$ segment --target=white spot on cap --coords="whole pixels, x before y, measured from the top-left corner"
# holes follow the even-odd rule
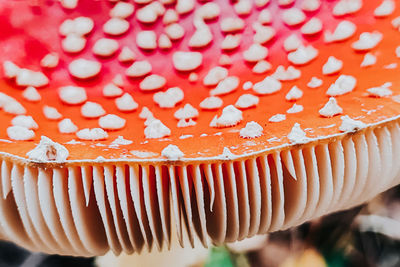
[[[170,144],[162,150],[161,155],[166,158],[170,160],[177,160],[183,157],[184,155],[184,153],[175,145]],[[183,0],[185,1],[187,0]]]
[[[218,66],[211,68],[203,80],[203,84],[207,86],[213,86],[218,84],[221,80],[225,79],[228,75],[228,71],[226,68]]]
[[[35,121],[31,116],[22,115],[18,115],[12,119],[11,124],[14,126],[20,126],[24,127],[28,129],[38,129],[39,127],[37,123]]]
[[[134,5],[130,4],[132,3],[123,2],[119,2],[115,4],[115,5],[110,11],[109,13],[110,17],[115,17],[119,18],[124,19],[132,15],[134,11]]]
[[[243,15],[247,15],[251,13],[252,7],[252,2],[249,0],[238,0],[234,5],[234,9],[237,14],[243,16]]]
[[[0,92],[0,108],[3,108],[4,111],[10,114],[18,115],[27,113],[26,112],[26,109],[15,99],[4,93]]]
[[[303,91],[298,88],[297,86],[293,86],[290,90],[286,95],[285,98],[287,101],[291,101],[300,99],[303,95]]]
[[[166,79],[162,76],[155,74],[153,74],[146,77],[140,82],[139,87],[142,91],[153,91],[158,90],[164,87],[166,83]]]
[[[93,53],[98,56],[107,57],[112,55],[118,50],[119,46],[118,42],[115,40],[107,38],[102,38],[98,40],[97,40],[94,45],[92,49]]]
[[[274,115],[269,118],[269,122],[280,122],[286,120],[286,115],[284,114],[276,114]]]
[[[216,128],[225,127],[229,127],[234,126],[241,122],[243,120],[242,111],[236,108],[232,105],[229,105],[223,109],[222,113],[218,118],[217,114],[213,119],[210,124],[211,127],[218,127]]]
[[[141,31],[137,33],[136,38],[136,43],[138,47],[147,50],[152,50],[156,48],[157,46],[157,37],[155,32],[150,30],[145,30],[147,31]]]
[[[78,129],[78,127],[71,121],[72,120],[67,118],[65,119],[64,119],[58,123],[58,129],[60,133],[71,134],[71,133],[75,133]]]
[[[285,39],[283,45],[285,50],[288,52],[296,50],[301,46],[302,46],[302,42],[296,34],[291,34]]]
[[[142,60],[144,61],[137,61],[132,64],[126,71],[125,74],[130,77],[141,77],[146,75],[152,71],[152,67],[150,63],[146,60]]]
[[[304,24],[301,28],[300,30],[302,34],[307,35],[313,35],[318,33],[321,32],[323,26],[321,20],[317,18],[312,18]]]
[[[257,8],[258,7],[263,7],[269,3],[271,1],[269,0],[256,0],[254,1]]]
[[[274,73],[273,72],[272,77],[278,80],[283,81],[290,81],[298,79],[301,75],[301,71],[297,69],[292,66],[287,66],[289,67],[285,70],[284,66],[280,65],[281,66],[278,66]]]
[[[81,107],[81,115],[86,118],[97,118],[104,115],[106,113],[102,106],[100,104],[88,101]]]
[[[256,122],[252,121],[250,122],[248,122],[245,127],[240,130],[240,137],[245,138],[255,138],[260,137],[263,133],[263,127]]]
[[[103,129],[99,128],[86,128],[77,132],[76,135],[79,139],[84,140],[96,141],[99,140],[104,140],[108,138],[108,134]]]
[[[343,109],[338,105],[336,100],[334,97],[330,97],[328,102],[324,105],[324,107],[319,110],[319,114],[324,117],[332,117],[341,114],[343,111]]]
[[[155,102],[162,108],[172,108],[176,106],[176,104],[182,101],[184,97],[184,94],[182,90],[178,87],[173,87],[171,88],[170,88],[164,92],[159,92],[154,94],[153,97],[154,102]]]
[[[121,51],[118,57],[118,60],[123,63],[130,62],[134,61],[136,58],[136,54],[128,47],[124,46]]]
[[[386,69],[393,69],[397,68],[398,64],[396,63],[389,63],[391,64],[384,65],[383,68]]]
[[[366,124],[360,121],[352,119],[347,115],[341,117],[342,123],[340,127],[339,128],[340,131],[345,132],[352,132],[366,127]]]
[[[272,22],[272,17],[271,12],[267,9],[262,9],[259,14],[258,17],[258,22],[262,24],[268,24]]]
[[[394,12],[395,8],[395,1],[391,0],[383,0],[381,4],[374,10],[374,15],[377,17],[385,17],[390,15]]]
[[[179,20],[179,16],[174,9],[167,9],[163,17],[163,24],[166,25],[177,22]]]
[[[2,102],[2,100],[6,100],[8,102],[3,103],[0,104],[3,108],[4,112],[8,113],[9,114],[18,115],[25,114],[26,112],[26,110],[23,105],[13,98],[11,97],[5,97],[2,95],[0,95],[0,98],[5,98],[0,100]]]
[[[129,145],[133,143],[133,141],[125,139],[123,136],[118,136],[113,142],[112,140],[111,146],[118,147],[116,146],[125,145]]]
[[[366,53],[364,56],[363,60],[360,66],[361,67],[366,67],[374,65],[377,61],[377,60],[376,56],[370,53]]]
[[[7,134],[10,139],[18,141],[24,141],[31,140],[35,137],[35,133],[31,130],[25,127],[21,126],[11,126],[7,128]]]
[[[255,43],[256,44],[252,44],[248,49],[243,52],[243,59],[249,62],[256,62],[260,60],[265,59],[268,55],[268,49],[265,47],[259,44]]]
[[[58,120],[62,118],[62,116],[58,111],[56,108],[45,105],[43,108],[43,112],[46,118],[50,120]]]
[[[329,75],[334,74],[338,72],[342,69],[343,65],[343,61],[342,61],[338,59],[333,56],[329,56],[328,60],[327,61],[323,66],[322,69],[322,73],[325,75]]]
[[[268,75],[265,79],[259,82],[254,84],[253,89],[257,94],[264,95],[272,94],[279,91],[282,87],[282,86],[281,82],[280,82],[274,78],[269,76]]]
[[[83,37],[83,36],[72,33],[65,36],[67,37],[63,39],[61,43],[62,47],[63,50],[68,53],[76,53],[80,52],[85,48],[86,44],[86,38]]]
[[[306,143],[310,141],[310,138],[307,137],[306,134],[301,128],[299,123],[295,123],[287,137],[291,143],[298,144],[302,144]]]
[[[239,31],[243,29],[245,25],[245,22],[241,19],[237,17],[228,17],[221,20],[220,25],[222,32],[234,32]]]
[[[276,30],[272,27],[268,26],[264,26],[258,22],[254,22],[256,23],[253,23],[253,28],[255,31],[253,38],[254,43],[264,44],[268,42],[274,38],[276,34]]]
[[[172,43],[168,36],[165,34],[160,34],[158,41],[158,44],[159,48],[164,49],[166,50],[171,48],[172,47]]]
[[[15,78],[18,74],[20,70],[20,69],[16,64],[11,61],[6,60],[6,61],[3,62],[3,68],[4,74],[6,78],[11,78],[9,79]]]
[[[210,95],[214,96],[221,95],[229,94],[230,93],[237,89],[239,85],[239,78],[235,76],[230,76],[226,78],[219,82],[216,88],[210,91]]]
[[[253,66],[252,71],[253,73],[260,74],[266,73],[268,71],[272,68],[272,66],[268,61],[264,60],[260,60]]]
[[[204,26],[196,27],[196,30],[189,40],[189,44],[188,42],[189,47],[194,48],[199,48],[204,47],[211,43],[212,39],[213,41],[213,36],[211,31],[205,24]]]
[[[133,150],[129,151],[129,152],[136,157],[141,158],[145,158],[154,157],[158,155],[159,154],[151,152],[145,151],[136,150]]]
[[[249,90],[253,87],[253,83],[251,81],[247,81],[243,83],[242,88],[245,90]]]
[[[323,82],[322,80],[316,77],[312,77],[310,81],[308,82],[307,86],[311,88],[317,88],[321,86],[322,86]]]
[[[61,4],[63,8],[69,9],[73,9],[77,7],[78,3],[78,0],[60,0],[60,4]]]
[[[309,12],[313,12],[319,9],[321,5],[321,1],[319,0],[304,0],[301,5],[302,10]]]
[[[76,59],[71,62],[68,67],[70,73],[73,77],[81,79],[86,79],[91,78],[95,76],[100,72],[101,68],[101,63],[100,63],[96,61],[83,59]]]
[[[185,30],[180,24],[176,23],[172,23],[165,27],[165,32],[170,39],[175,41],[180,39],[184,36],[185,32]]]
[[[59,61],[59,57],[58,53],[54,52],[53,52],[44,56],[40,62],[40,65],[45,68],[54,68],[58,65]]]
[[[121,129],[125,126],[126,122],[126,120],[116,115],[112,114],[108,114],[100,118],[98,122],[100,127],[106,130],[117,130]]]
[[[296,50],[288,54],[288,60],[292,63],[297,65],[301,65],[309,63],[311,61],[316,58],[318,54],[318,50],[313,47],[314,46],[309,45],[305,47],[301,46]]]
[[[400,30],[400,17],[397,17],[392,20],[392,25],[395,29]]]
[[[154,119],[153,119],[145,129],[144,132],[146,138],[151,139],[162,138],[170,135],[171,134],[171,130],[163,124],[160,120]]]
[[[221,158],[224,159],[232,159],[236,158],[236,155],[232,153],[228,147],[224,147],[223,149],[223,153],[221,154]]]
[[[157,19],[159,15],[156,9],[154,8],[155,6],[151,5],[144,6],[144,7],[137,10],[136,15],[137,20],[143,23],[154,23]]]
[[[304,108],[303,107],[302,105],[299,105],[295,103],[296,104],[292,104],[294,105],[286,111],[287,113],[292,114],[302,112]]]
[[[128,112],[136,110],[138,107],[138,105],[133,98],[129,93],[124,93],[122,96],[116,99],[115,98],[115,103],[119,111]]]
[[[330,96],[334,96],[343,95],[350,92],[355,88],[357,81],[354,76],[346,75],[340,75],[338,79],[332,84],[331,85],[327,91],[326,94]]]
[[[22,95],[24,98],[25,99],[31,102],[37,102],[41,100],[41,96],[37,90],[37,89],[31,86],[29,86],[23,91]]]
[[[202,63],[202,58],[203,60],[202,54],[199,52],[188,52],[178,51],[173,54],[173,64],[175,68],[176,69],[180,71],[190,71],[194,70],[199,67]]]
[[[81,16],[74,19],[67,19],[60,25],[59,29],[59,33],[64,36],[66,36],[70,34],[75,34],[79,36],[83,36],[91,32],[94,26],[94,23],[92,19],[88,17]]]
[[[371,97],[385,97],[389,96],[393,94],[393,93],[388,87],[392,84],[387,85],[385,84],[383,85],[378,87],[374,87],[367,89],[367,91]]]
[[[174,117],[179,120],[182,119],[187,119],[194,118],[198,117],[199,113],[198,110],[191,105],[186,103],[184,107],[179,109],[174,113]]]
[[[113,97],[117,97],[122,95],[123,91],[123,90],[114,84],[113,83],[109,83],[103,87],[103,96],[112,98]]]
[[[199,105],[202,109],[209,110],[216,109],[220,108],[223,104],[223,100],[220,98],[218,97],[212,96],[204,99]]]
[[[336,16],[342,16],[355,13],[356,12],[360,10],[362,6],[362,0],[340,0],[334,7],[332,13]]]
[[[287,10],[285,10],[282,14],[282,19],[284,23],[290,26],[295,26],[300,24],[304,22],[306,18],[306,16],[304,13],[304,12],[297,8],[291,8]]]
[[[191,73],[190,73],[188,78],[189,82],[194,83],[196,83],[198,80],[198,74],[194,72],[193,72]]]
[[[356,50],[357,51],[361,51],[370,50],[377,46],[381,40],[382,40],[383,36],[380,32],[376,31],[375,31],[371,33],[367,32],[364,32],[360,34],[359,40],[358,40],[352,44],[352,48]]]
[[[45,136],[41,136],[41,139],[39,144],[32,150],[26,153],[29,159],[36,161],[43,162],[50,161],[65,162],[69,155],[69,151],[62,145],[53,141],[49,138]]]
[[[221,49],[226,50],[232,50],[237,48],[240,44],[242,38],[241,34],[227,34],[224,39],[221,43]]]
[[[147,119],[152,118],[154,117],[152,112],[146,107],[143,107],[139,115],[139,118],[143,119]]]
[[[246,109],[246,108],[255,107],[259,102],[259,97],[256,96],[251,94],[244,94],[240,96],[236,102],[235,105],[237,108]]]
[[[49,81],[49,79],[43,73],[38,71],[34,71],[27,69],[21,68],[18,72],[16,78],[16,84],[20,86],[25,86],[42,87],[48,85]]]
[[[228,66],[232,65],[232,60],[229,55],[225,54],[222,54],[220,57],[219,61],[219,65],[224,66]]]
[[[59,88],[59,96],[62,102],[72,105],[78,105],[83,103],[87,100],[87,96],[86,91],[84,88],[75,86],[66,86]]]
[[[116,74],[113,79],[112,82],[116,85],[120,87],[123,87],[124,85],[124,80],[122,75],[120,74]]]
[[[357,28],[355,24],[349,21],[344,20],[339,23],[335,29],[334,32],[330,32],[329,30],[325,31],[324,38],[325,42],[336,42],[343,41],[353,36],[356,31],[356,27]]]
[[[183,128],[187,127],[194,126],[197,124],[194,120],[190,119],[180,119],[177,124],[178,129],[179,128]],[[181,137],[180,139],[182,139]]]
[[[195,4],[195,0],[177,0],[177,2],[175,8],[178,14],[185,14],[191,12],[194,8]]]
[[[209,20],[217,18],[220,14],[220,8],[218,4],[213,2],[208,2],[197,8],[195,13],[195,17],[201,18],[204,20]]]
[[[115,36],[120,35],[121,35],[127,32],[130,26],[129,22],[123,19],[119,18],[110,18],[103,26],[103,31],[107,34]]]

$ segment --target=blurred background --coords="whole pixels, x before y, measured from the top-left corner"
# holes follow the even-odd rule
[[[21,266],[25,267],[76,266],[120,267],[151,266],[188,266],[225,267],[236,266],[243,267],[254,266],[269,267],[277,266],[288,267],[295,266],[308,267],[331,266],[374,266],[391,267],[400,266],[400,185],[380,195],[371,202],[349,210],[329,215],[289,230],[255,237],[221,247],[212,247],[208,249],[200,247],[195,249],[187,248],[176,248],[170,251],[146,253],[139,255],[121,255],[117,257],[110,253],[104,256],[95,258],[86,258],[68,257],[38,253],[32,253],[7,242],[0,242],[0,267],[12,267]]]

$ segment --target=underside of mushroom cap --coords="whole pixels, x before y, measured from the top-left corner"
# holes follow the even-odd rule
[[[393,0],[366,1],[356,0],[317,1],[303,0],[288,4],[278,1],[199,2],[184,0],[137,3],[112,3],[82,0],[73,8],[64,3],[6,2],[0,4],[0,19],[5,24],[0,52],[3,75],[0,80],[0,120],[7,128],[0,132],[0,237],[34,251],[81,256],[101,255],[111,250],[115,253],[139,253],[144,249],[170,249],[174,235],[182,246],[194,245],[196,240],[205,246],[235,241],[259,234],[286,229],[335,211],[359,205],[400,182],[400,102],[398,70],[400,20]]]

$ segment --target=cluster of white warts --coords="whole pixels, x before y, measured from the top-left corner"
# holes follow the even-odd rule
[[[148,30],[136,33],[136,46],[142,50],[170,49],[173,42],[182,39],[186,31],[179,23],[179,16],[195,11],[193,22],[196,30],[189,40],[190,48],[199,48],[207,46],[214,38],[207,24],[208,20],[217,18],[220,14],[218,3],[208,2],[195,9],[195,0],[177,0],[174,8],[165,9],[164,5],[176,2],[172,0],[149,1],[143,0],[133,0],[144,5],[135,12],[135,6],[128,2],[117,2],[109,12],[110,18],[101,28],[109,36],[120,36],[129,30],[130,24],[126,19],[134,14],[139,22],[148,24],[155,23],[161,16],[165,31],[158,36],[154,31]],[[58,124],[60,133],[75,133],[80,140],[102,140],[108,137],[107,130],[118,130],[124,128],[126,120],[114,114],[107,114],[100,104],[88,101],[85,88],[73,86],[66,86],[59,89],[59,96],[62,102],[71,105],[81,105],[81,115],[86,118],[97,118],[100,128],[80,130],[70,119],[64,117],[54,107],[44,106],[43,111],[46,117],[51,120],[61,120]],[[243,119],[241,110],[257,106],[260,96],[278,92],[282,87],[281,81],[295,80],[301,76],[301,71],[292,66],[285,68],[279,65],[273,74],[254,84],[246,81],[243,85],[244,90],[252,89],[256,95],[247,93],[240,96],[234,105],[228,105],[210,123],[210,127],[228,127],[237,125]],[[152,73],[151,63],[146,60],[136,60],[136,54],[128,47],[120,47],[118,41],[110,38],[100,38],[92,47],[93,54],[100,57],[110,57],[119,51],[118,60],[122,62],[132,62],[125,74],[129,77],[142,77],[139,87],[142,91],[158,91],[166,85],[166,79],[160,75]],[[243,61],[254,63],[253,73],[265,73],[273,67],[267,60],[269,50],[263,45],[272,39],[276,33],[274,28],[268,25],[273,19],[268,9],[262,9],[256,22],[251,25],[254,31],[253,42],[242,54]],[[226,65],[231,63],[227,54],[220,58],[220,66],[211,68],[203,80],[204,86],[215,87],[210,91],[210,95],[199,104],[201,109],[210,110],[221,108],[224,103],[219,96],[231,93],[239,87],[240,81],[237,76],[230,76]],[[26,110],[16,99],[4,94],[0,94],[0,106],[5,112],[16,115],[7,131],[10,138],[14,140],[29,140],[35,137],[34,131],[38,126],[31,116],[26,116]],[[68,53],[78,53],[86,47],[86,37],[93,29],[94,23],[88,16],[65,20],[59,27],[63,50]],[[41,96],[36,88],[45,86],[50,82],[43,73],[22,68],[7,60],[3,65],[6,78],[15,79],[17,86],[27,86],[22,95],[27,101],[37,102],[41,100]],[[247,26],[240,16],[252,13],[253,3],[249,0],[238,0],[233,7],[238,16],[220,19],[220,29],[226,35],[220,46],[223,51],[233,50],[240,46],[242,37],[240,33]],[[304,12],[316,11],[321,5],[320,0],[303,0],[301,9],[293,7],[286,9],[282,14],[282,21],[289,26],[302,25],[300,31],[304,35],[312,35],[323,31],[323,24],[317,17],[308,20]],[[349,75],[340,75],[325,93],[331,98],[319,112],[322,117],[332,117],[343,112],[334,97],[352,92],[356,85],[356,79]],[[304,45],[297,35],[291,34],[282,44],[287,53],[288,62],[296,66],[307,64],[318,56],[318,50],[310,45]],[[113,98],[119,111],[128,112],[138,109],[139,105],[129,93],[124,93],[121,88],[123,81],[121,76],[117,75],[113,82],[104,87],[103,95],[108,98]],[[189,80],[196,81],[198,77],[194,71],[204,63],[202,53],[190,51],[175,51],[172,56],[172,64],[177,71],[190,72]],[[68,70],[72,76],[79,79],[88,79],[100,74],[102,66],[98,61],[79,58],[69,63]],[[161,138],[170,135],[171,131],[159,120],[152,115],[151,111],[144,107],[140,117],[145,119],[145,138]],[[172,87],[163,92],[156,92],[153,96],[154,102],[162,108],[173,108],[184,99],[184,92],[178,87]],[[342,41],[352,37],[356,31],[356,25],[349,21],[343,19],[333,32],[326,30],[323,35],[326,43]],[[375,31],[361,33],[358,40],[351,45],[355,51],[368,51],[377,46],[383,37],[381,33]],[[174,115],[178,122],[178,127],[187,127],[195,125],[200,112],[194,107],[187,103],[183,108],[176,111]],[[362,6],[362,0],[341,0],[335,6],[332,12],[335,17],[357,12]],[[340,59],[330,56],[322,67],[322,75],[330,75],[338,73],[343,67],[343,63]],[[239,131],[242,138],[255,138],[262,135],[263,129],[257,122],[250,122]],[[389,16],[394,10],[395,6],[394,0],[383,0],[382,4],[375,9],[374,16],[379,17]],[[58,64],[60,56],[56,53],[50,53],[41,60],[41,66],[45,68],[55,68]],[[370,95],[376,97],[390,96],[392,93],[387,84],[382,86],[366,89]],[[302,90],[295,85],[284,98],[288,101],[296,101],[303,96]],[[360,67],[365,67],[375,64],[377,58],[372,54],[367,52]],[[65,0],[60,2],[64,8],[73,9],[79,4],[77,0]],[[299,125],[295,125],[288,137],[291,142],[300,142],[295,138],[301,129]],[[314,88],[322,86],[322,81],[314,76],[307,86]],[[270,122],[277,122],[287,119],[285,114],[276,114],[269,119]],[[301,105],[294,104],[286,113],[296,113],[304,110]],[[254,6],[261,7],[268,4],[269,0],[255,0]],[[285,7],[293,4],[294,0],[280,0],[278,5]],[[400,18],[392,21],[393,27],[400,28]],[[400,57],[400,48],[395,52]],[[350,118],[342,121],[349,124]],[[350,127],[341,127],[347,131]]]

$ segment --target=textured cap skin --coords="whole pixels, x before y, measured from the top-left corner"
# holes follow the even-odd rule
[[[331,84],[342,74],[354,76],[358,82],[352,92],[337,97],[338,104],[343,108],[343,115],[358,119],[368,125],[394,118],[399,114],[400,106],[392,97],[396,96],[399,87],[396,68],[387,68],[388,64],[396,63],[395,50],[400,40],[400,36],[391,23],[398,12],[383,18],[374,18],[374,9],[379,5],[379,1],[364,2],[360,11],[343,17],[333,16],[331,12],[337,1],[322,4],[321,8],[314,13],[306,13],[308,18],[314,16],[320,18],[323,23],[322,32],[311,36],[300,35],[299,29],[287,26],[278,19],[284,10],[272,2],[264,8],[278,14],[273,24],[268,26],[274,27],[277,33],[274,39],[264,44],[269,50],[267,59],[272,65],[272,70],[264,74],[252,74],[252,66],[244,62],[242,54],[253,42],[251,26],[261,9],[253,8],[250,15],[243,17],[249,36],[243,35],[239,48],[229,53],[233,61],[228,70],[230,76],[237,76],[240,80],[238,89],[229,94],[220,96],[224,105],[217,110],[206,111],[199,107],[200,102],[210,95],[210,87],[203,86],[202,81],[210,68],[218,65],[217,59],[223,53],[220,44],[224,36],[220,31],[219,21],[226,17],[237,15],[231,6],[224,7],[225,3],[218,3],[225,12],[206,25],[215,32],[211,44],[200,50],[203,55],[202,66],[195,71],[199,78],[194,84],[188,80],[189,73],[178,72],[173,68],[172,56],[175,51],[196,51],[185,46],[187,41],[192,35],[194,30],[192,25],[195,10],[179,21],[186,31],[182,41],[173,42],[171,49],[165,51],[158,48],[151,52],[145,51],[128,42],[141,28],[134,15],[127,19],[134,27],[117,39],[121,46],[130,46],[138,59],[147,59],[152,65],[152,73],[162,75],[167,81],[165,88],[177,86],[183,90],[185,98],[172,109],[160,108],[153,100],[153,93],[143,92],[138,88],[142,79],[124,79],[124,90],[132,95],[139,108],[130,112],[120,112],[112,99],[103,97],[102,92],[104,86],[112,81],[116,74],[123,74],[129,65],[121,64],[117,59],[118,55],[108,58],[95,57],[91,50],[93,43],[105,35],[101,27],[111,7],[108,3],[97,3],[95,7],[87,1],[81,1],[77,8],[67,12],[58,5],[29,6],[24,2],[9,1],[1,4],[1,16],[5,26],[2,34],[3,48],[0,54],[0,60],[10,60],[22,68],[40,70],[39,64],[41,59],[50,52],[60,53],[60,62],[56,68],[41,70],[49,77],[50,83],[39,91],[43,99],[36,104],[21,98],[21,92],[11,79],[0,79],[2,91],[18,100],[27,110],[27,115],[33,115],[39,126],[32,141],[0,142],[0,151],[24,158],[26,153],[34,148],[43,134],[64,145],[70,153],[68,161],[93,160],[100,156],[108,160],[165,160],[160,153],[169,144],[177,145],[184,154],[183,160],[209,158],[218,159],[226,146],[237,156],[269,150],[275,150],[291,143],[287,137],[295,123],[299,123],[311,140],[341,133],[339,129],[341,122],[340,116],[326,118],[319,115],[318,111],[325,105],[329,98],[326,93]],[[303,44],[311,44],[318,52],[318,56],[310,63],[294,67],[302,72],[300,77],[292,81],[282,81],[282,89],[272,95],[259,95],[259,102],[255,108],[243,109],[243,120],[233,127],[215,128],[209,126],[214,116],[221,114],[222,108],[235,103],[240,96],[246,93],[257,94],[251,90],[247,91],[242,89],[243,84],[250,81],[254,84],[273,74],[279,65],[288,66],[287,53],[282,50],[284,39],[293,33],[297,34]],[[108,114],[115,114],[127,120],[126,126],[120,130],[108,132],[108,139],[96,141],[68,142],[78,137],[73,134],[60,134],[57,128],[57,122],[46,119],[41,111],[44,105],[55,106],[64,118],[70,118],[79,129],[99,127],[97,120],[82,118],[79,106],[63,104],[58,95],[58,88],[69,85],[81,86],[86,89],[89,101],[101,104]],[[75,54],[64,53],[60,45],[62,38],[57,31],[59,26],[65,19],[86,16],[92,18],[95,26],[91,33],[86,36],[87,46],[82,52]],[[359,67],[366,53],[353,51],[351,46],[359,37],[362,32],[380,31],[383,40],[369,52],[377,56],[377,63],[367,68]],[[102,62],[102,70],[94,79],[76,80],[68,74],[67,65],[78,57]],[[142,107],[149,107],[155,117],[171,130],[171,135],[161,139],[146,139],[144,134],[145,124],[138,116]],[[352,21],[357,27],[351,38],[344,41],[325,44],[324,39],[325,31],[333,31],[342,20]],[[179,128],[174,113],[188,102],[200,112],[195,120],[196,126]],[[249,121],[255,121],[263,127],[263,136],[251,139],[241,138],[239,132]],[[343,67],[337,74],[322,75],[322,67],[332,54],[343,62]],[[388,82],[392,83],[390,96],[378,97],[368,97],[367,89],[379,86]],[[268,122],[269,118],[276,114],[284,114],[294,104],[303,106],[303,111],[287,115],[284,121],[278,123]],[[294,85],[302,90],[303,96],[295,101],[288,101],[284,98]],[[129,145],[110,148],[110,144],[120,135],[133,142]],[[323,86],[313,89],[306,86],[313,76],[323,80]],[[13,116],[0,111],[0,120],[8,126]],[[145,158],[138,158],[136,154],[129,151],[144,151]],[[6,131],[1,131],[0,139],[9,140]],[[163,28],[157,27],[154,31],[159,35]],[[160,20],[148,27],[162,24]],[[292,7],[302,7],[300,1]],[[19,53],[29,50],[29,54]],[[19,19],[22,13],[25,20]]]

